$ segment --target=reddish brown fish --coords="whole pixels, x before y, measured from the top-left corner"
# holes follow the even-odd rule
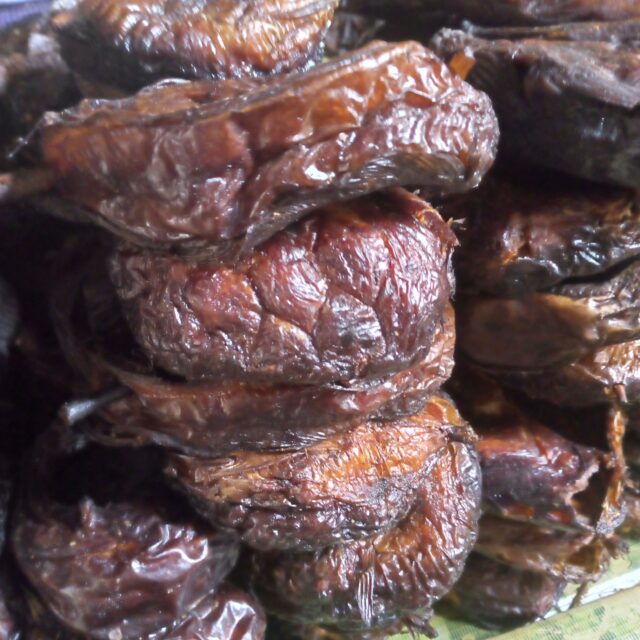
[[[50,173],[56,198],[47,199],[46,206],[79,207],[89,218],[136,242],[190,250],[206,250],[210,259],[234,259],[309,212],[324,205],[399,185],[421,185],[431,193],[461,192],[475,187],[493,163],[497,142],[497,122],[489,99],[456,76],[429,50],[414,42],[392,44],[375,42],[299,74],[271,78],[260,84],[245,80],[190,83],[173,82],[156,85],[131,98],[113,101],[85,101],[74,109],[48,116],[39,128],[36,147]]]
[[[168,475],[187,495],[199,512],[219,528],[237,532],[245,543],[259,550],[313,550],[370,536],[389,529],[403,519],[414,505],[416,494],[445,448],[450,437],[464,433],[465,425],[447,397],[438,395],[431,398],[423,410],[415,416],[388,421],[367,421],[348,431],[330,435],[325,439],[300,451],[281,453],[267,453],[236,450],[224,457],[213,459],[173,456],[169,461]]]
[[[381,377],[415,366],[428,355],[435,328],[454,289],[450,262],[456,236],[427,203],[401,189],[340,204],[330,205],[300,223],[277,234],[231,268],[186,261],[178,257],[123,248],[113,257],[111,275],[135,338],[155,365],[189,379],[206,378],[257,382],[310,384],[351,383],[357,379]]]
[[[401,621],[414,630],[428,630],[433,604],[451,588],[459,576],[476,537],[480,490],[479,466],[471,447],[461,442],[451,442],[418,491],[416,504],[412,512],[392,530],[369,539],[332,547],[313,553],[291,554],[265,554],[254,558],[253,582],[267,610],[290,621],[303,624],[316,624],[344,633],[366,633],[376,629],[385,629]]]

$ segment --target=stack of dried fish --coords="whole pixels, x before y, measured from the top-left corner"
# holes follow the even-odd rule
[[[623,459],[617,421],[611,420],[610,433],[595,419],[586,438],[578,428],[589,428],[572,416],[566,417],[567,423],[532,408],[512,397],[489,377],[459,365],[452,384],[452,392],[464,417],[473,425],[479,436],[478,448],[483,474],[483,510],[478,541],[462,578],[448,598],[465,616],[487,626],[513,626],[543,615],[556,604],[568,582],[583,585],[598,578],[606,569],[611,559],[624,550],[624,545],[615,532],[622,520]],[[608,434],[614,441],[615,451],[609,451]],[[606,423],[606,414],[598,418]]]
[[[17,455],[33,437],[10,438],[13,454],[0,458],[0,517],[13,508],[10,547],[0,564],[0,638],[134,640],[257,640],[265,635],[265,611],[277,620],[277,631],[302,637],[378,638],[401,628],[431,633],[432,606],[442,597],[481,624],[505,627],[543,616],[555,605],[568,583],[586,586],[625,548],[617,533],[638,531],[640,510],[640,388],[635,349],[640,345],[640,9],[634,0],[535,2],[524,0],[351,0],[238,0],[57,0],[49,14],[8,31],[0,46],[3,221],[51,214],[68,222],[45,222],[25,245],[43,252],[42,265],[25,267],[13,249],[0,262],[24,315],[11,365],[30,390],[51,389],[25,434],[39,432],[59,397],[66,399],[58,420],[31,445],[17,483]],[[31,302],[25,289],[51,299],[51,318]],[[408,33],[424,43],[371,41],[374,33],[396,38]],[[51,319],[63,357],[51,352]]]
[[[321,63],[322,44],[338,2],[202,2],[83,0],[70,7],[57,7],[47,23],[78,89],[93,96],[61,112],[47,112],[14,157],[16,169],[0,178],[0,198],[94,226],[75,229],[65,241],[51,294],[53,316],[64,355],[77,372],[73,390],[88,399],[65,404],[59,422],[39,438],[30,453],[12,521],[12,570],[23,576],[13,607],[30,637],[121,639],[261,638],[265,633],[262,606],[304,636],[313,628],[358,637],[402,628],[429,631],[433,604],[452,588],[476,539],[480,500],[480,474],[473,433],[441,387],[452,371],[454,342],[452,254],[457,239],[431,205],[402,187],[418,186],[431,197],[462,193],[476,187],[495,160],[498,125],[489,99],[457,77],[421,44],[374,42]],[[260,601],[238,591],[232,582],[251,589]],[[243,548],[239,571],[230,574]]]
[[[640,51],[637,46],[640,23],[631,19],[618,22],[561,24],[556,26],[483,28],[468,25],[465,31],[442,30],[433,40],[433,47],[455,71],[492,97],[501,124],[501,143],[498,168],[474,194],[444,203],[445,216],[457,220],[461,246],[456,256],[458,352],[465,371],[457,382],[457,400],[472,405],[465,416],[484,438],[482,425],[492,426],[506,437],[509,425],[533,419],[575,451],[587,446],[601,458],[600,467],[608,469],[607,491],[601,490],[601,500],[590,495],[590,505],[601,504],[602,516],[592,513],[587,527],[600,549],[599,559],[554,537],[545,549],[537,545],[540,523],[514,535],[517,541],[529,540],[525,566],[520,555],[510,554],[508,540],[513,525],[482,524],[477,559],[457,589],[458,603],[490,622],[507,624],[539,616],[554,605],[558,593],[553,580],[574,580],[581,583],[596,578],[618,545],[614,532],[626,517],[625,529],[637,528],[638,494],[632,470],[626,470],[622,444],[626,421],[632,432],[638,399],[639,295],[640,167],[639,89]],[[504,387],[501,401],[485,402],[473,397],[479,383],[468,375],[488,376]],[[483,455],[485,503],[493,492],[492,475],[485,472],[496,465],[509,475],[514,468],[494,450]],[[532,467],[552,468],[555,454],[564,465],[568,459],[536,437],[546,458],[529,461]],[[513,580],[511,590],[472,578],[496,561],[495,580]],[[601,3],[598,15],[607,17],[624,8],[615,3]],[[576,552],[583,571],[567,566],[563,552]],[[527,580],[515,571],[536,571],[539,582]],[[590,484],[585,480],[575,489],[588,495]],[[508,444],[525,457],[526,446]],[[530,500],[540,487],[530,482]],[[634,437],[630,432],[625,443],[631,451]],[[514,404],[505,418],[506,402]]]

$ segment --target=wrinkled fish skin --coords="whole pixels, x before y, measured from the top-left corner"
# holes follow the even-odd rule
[[[92,452],[55,469],[41,449],[33,457],[38,466],[32,469],[32,483],[18,508],[12,530],[12,547],[19,567],[46,606],[68,630],[99,640],[108,640],[114,637],[137,640],[172,627],[218,587],[235,563],[239,547],[233,541],[176,513],[167,495],[155,485],[145,485],[149,459],[135,451]],[[77,499],[90,484],[96,485],[102,506],[91,497]],[[52,452],[52,443],[44,440],[39,446]]]
[[[588,532],[564,531],[542,527],[526,522],[521,522],[488,516],[484,516],[480,522],[478,541],[473,552],[507,565],[511,568],[543,574],[579,584],[597,579],[608,569],[611,558],[617,556],[626,547],[615,537],[604,537],[592,531]]]
[[[571,442],[540,425],[520,415],[521,419],[508,428],[482,434],[477,445],[483,471],[484,500],[488,510],[500,513],[503,517],[544,522],[553,527],[584,529],[593,527],[589,512],[577,497],[583,491],[597,478],[596,474],[603,473],[605,463],[601,453]]]
[[[445,218],[459,219],[466,218],[457,228],[460,245],[454,255],[458,291],[516,297],[530,292],[546,290],[570,278],[583,278],[599,274],[640,255],[640,203],[634,191],[603,186],[549,173],[533,172],[527,176],[490,174],[477,190],[445,203],[440,209]]]
[[[462,577],[447,598],[466,618],[488,627],[511,627],[542,616],[554,605],[566,582],[581,584],[598,579],[607,569],[611,560],[627,549],[616,533],[625,517],[623,500],[624,464],[621,453],[622,430],[618,420],[607,422],[606,415],[588,426],[576,416],[560,411],[530,415],[525,409],[529,404],[517,402],[492,379],[459,366],[450,386],[461,412],[478,434],[477,448],[483,477],[483,517],[480,522],[478,540]],[[583,431],[599,431],[597,442],[605,441],[606,452],[567,437],[579,437]],[[561,425],[553,418],[556,413],[569,428],[556,431]]]
[[[640,403],[640,340],[634,340],[601,348],[587,354],[578,360],[560,367],[545,369],[508,371],[486,368],[505,385],[522,391],[532,398],[547,401],[561,406],[578,408],[610,403],[612,398],[612,390],[617,389],[630,405]]]
[[[224,583],[215,593],[209,595],[171,628],[136,640],[263,640],[265,636],[266,618],[261,606],[255,598],[228,583]],[[20,637],[11,640],[85,640],[87,635],[72,633],[56,624],[45,610],[41,615],[33,615],[29,627],[21,631]],[[34,601],[32,597],[29,604],[33,613]]]
[[[300,449],[322,440],[332,433],[343,431],[368,418],[388,419],[417,413],[451,375],[455,334],[453,310],[450,304],[436,327],[429,353],[421,362],[406,370],[377,378],[340,385],[311,385],[251,383],[220,380],[186,382],[160,376],[150,368],[148,362],[130,357],[132,349],[128,329],[121,320],[113,300],[103,300],[106,276],[97,283],[86,277],[99,275],[101,262],[90,262],[85,270],[78,270],[78,262],[74,262],[74,274],[67,274],[55,298],[57,332],[65,355],[83,377],[84,393],[92,394],[119,384],[133,392],[103,408],[101,414],[108,424],[96,432],[95,425],[80,425],[84,435],[94,434],[102,442],[132,438],[137,442],[151,442],[192,454],[210,457],[223,455],[235,449],[272,450]],[[102,309],[99,323],[91,328],[87,318],[96,307]],[[107,298],[112,294],[106,281]],[[122,345],[122,333],[127,338]]]
[[[419,490],[415,509],[392,530],[372,538],[305,554],[265,554],[254,558],[253,583],[267,610],[295,623],[318,624],[346,634],[364,633],[394,625],[399,621],[416,630],[428,630],[432,604],[444,595],[460,575],[466,558],[476,538],[480,493],[480,482],[477,458],[468,444],[451,442]]]
[[[433,193],[459,192],[475,187],[493,163],[497,144],[497,122],[489,99],[451,73],[431,51],[414,42],[392,44],[377,42],[320,65],[305,73],[270,78],[262,84],[233,80],[210,83],[164,83],[121,101],[85,101],[75,109],[49,116],[39,129],[37,145],[43,161],[57,176],[56,194],[67,205],[80,206],[91,219],[136,242],[193,251],[206,249],[208,259],[233,260],[309,212],[321,206],[398,185],[421,185]]]
[[[406,516],[413,505],[417,490],[446,446],[450,434],[464,425],[446,397],[434,396],[417,416],[381,422],[369,421],[297,452],[265,453],[238,450],[215,460],[173,455],[166,471],[175,484],[185,492],[199,512],[219,528],[238,532],[246,544],[259,550],[285,550],[308,551],[367,537],[389,529]]]
[[[602,274],[590,281],[563,282],[544,292],[535,292],[512,298],[484,296],[461,296],[456,310],[457,328],[460,348],[466,357],[481,365],[516,370],[539,369],[568,364],[601,347],[636,340],[640,334],[640,261],[636,260],[627,266],[623,264],[608,274]]]
[[[640,50],[609,42],[532,39],[493,40],[478,38],[463,32],[444,29],[436,35],[431,44],[435,51],[472,84],[491,95],[501,126],[501,150],[510,158],[562,171],[591,180],[636,188],[640,183],[640,82]]]
[[[253,597],[230,584],[224,583],[211,598],[205,599],[200,608],[195,611],[196,615],[189,616],[166,636],[166,640],[190,640],[194,638],[205,640],[216,640],[221,637],[227,640],[263,640],[265,635],[266,619],[260,603]]]
[[[512,628],[542,617],[556,605],[566,585],[564,579],[538,573],[518,570],[476,554],[472,554],[466,564],[464,573],[445,601],[451,604],[467,618],[488,628]]]
[[[294,227],[280,232],[232,268],[187,262],[178,257],[123,248],[112,259],[111,275],[135,338],[155,365],[188,379],[211,378],[237,379],[257,382],[314,384],[343,383],[399,372],[420,362],[428,353],[435,328],[453,291],[450,259],[456,237],[433,209],[407,192],[398,191],[327,207]]]
[[[323,40],[339,0],[267,0],[263,2],[204,0],[81,0],[71,10],[59,13],[53,21],[65,59],[74,70],[87,78],[127,89],[139,88],[155,80],[170,77],[222,79],[226,78],[255,77],[304,69],[321,55]]]
[[[506,396],[505,392],[492,380],[484,376],[463,372],[459,369],[450,384],[451,391],[464,417],[479,435],[477,447],[483,475],[483,503],[485,512],[498,515],[502,518],[534,523],[546,527],[594,533],[602,514],[602,499],[598,500],[601,485],[608,482],[608,461],[602,451],[573,442],[526,413]]]
[[[248,385],[244,383],[179,384],[122,370],[111,369],[118,381],[134,393],[111,404],[102,411],[102,415],[112,426],[107,433],[136,436],[144,442],[152,442],[197,455],[222,455],[239,447],[261,450],[287,450],[303,448],[368,417],[379,419],[389,419],[418,412],[428,399],[449,378],[453,364],[453,331],[450,326],[435,342],[424,362],[404,372],[369,381],[363,385],[343,386]]]
[[[15,532],[14,545],[21,568],[61,621],[72,629],[98,639],[107,639],[116,631],[131,639],[144,637],[184,616],[187,612],[181,598],[190,604],[214,589],[234,564],[233,548],[217,549],[202,536],[198,536],[186,525],[169,525],[150,512],[129,507],[98,507],[90,501],[80,505],[81,526],[73,530],[58,522],[35,523],[23,521],[17,525]],[[95,552],[95,558],[111,559],[110,566],[96,575],[92,559]],[[182,561],[172,560],[161,570],[162,558],[180,555]],[[73,558],[63,557],[70,544],[73,549]],[[145,606],[133,595],[140,592],[144,594]],[[176,591],[172,594],[167,593],[165,584],[171,584]]]

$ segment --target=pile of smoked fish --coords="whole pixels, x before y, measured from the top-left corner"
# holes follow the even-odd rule
[[[383,638],[404,630],[435,637],[430,621],[436,604],[487,627],[506,629],[548,614],[571,582],[583,594],[640,529],[640,4],[633,0],[118,0],[47,0],[9,7],[0,42],[0,640],[219,640]]]

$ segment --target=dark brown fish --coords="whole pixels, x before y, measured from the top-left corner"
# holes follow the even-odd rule
[[[133,450],[103,451],[94,448],[62,460],[54,458],[56,449],[49,440],[44,440],[32,458],[31,479],[17,512],[12,530],[12,548],[20,569],[50,612],[68,629],[90,638],[109,640],[115,637],[137,640],[174,626],[214,593],[235,563],[239,547],[227,536],[221,535],[188,517],[154,479],[155,454]]]
[[[100,411],[107,424],[92,434],[104,442],[125,438],[169,446],[187,453],[211,457],[225,454],[235,449],[282,450],[300,449],[370,418],[388,419],[417,413],[448,378],[452,370],[455,335],[452,309],[449,305],[437,325],[429,353],[422,361],[406,370],[372,379],[326,385],[249,383],[222,379],[186,382],[158,375],[144,358],[137,357],[128,330],[119,315],[105,275],[96,283],[87,282],[87,270],[78,269],[80,258],[72,260],[75,273],[66,275],[54,305],[60,340],[67,358],[82,375],[84,393],[95,393],[118,386],[130,390],[129,394],[108,395],[108,402]],[[100,259],[88,264],[88,273],[97,276],[104,263]],[[86,435],[93,426],[78,425]],[[91,246],[92,253],[99,253],[95,246]]]
[[[482,39],[461,31],[443,30],[432,39],[432,46],[462,77],[491,96],[500,122],[502,152],[512,160],[548,167],[595,181],[637,188],[640,181],[640,50],[611,41],[610,33],[592,37],[603,37],[605,41],[550,40],[541,38]]]
[[[626,265],[622,264],[611,272],[592,279],[563,282],[543,292],[534,292],[511,298],[484,296],[460,296],[456,309],[457,328],[460,348],[466,357],[483,366],[516,370],[543,369],[571,363],[599,348],[637,340],[640,334],[640,260]]]
[[[405,0],[409,3],[451,11],[466,19],[489,25],[504,24],[550,24],[596,20],[621,20],[640,16],[640,8],[635,0],[572,0],[568,2],[564,0],[425,0]]]
[[[529,172],[529,175],[501,175],[493,173],[473,192],[457,197],[440,208],[443,216],[463,221],[456,226],[461,245],[455,255],[456,278],[459,291],[517,297],[531,292],[544,290],[560,284],[563,280],[596,276],[640,255],[640,201],[634,191],[603,186],[548,172]]]
[[[483,502],[485,512],[509,519],[538,524],[544,527],[581,532],[608,534],[613,532],[622,519],[617,499],[621,488],[621,478],[612,475],[609,469],[609,458],[603,451],[571,441],[528,414],[506,396],[505,392],[493,381],[486,377],[458,371],[452,385],[452,392],[462,413],[479,435],[477,446],[483,474]],[[607,426],[604,421],[601,426],[604,432]],[[609,489],[615,492],[608,496]]]
[[[263,610],[255,598],[228,583],[224,583],[215,593],[209,595],[171,628],[139,639],[140,640],[263,640],[265,636],[266,619]],[[29,602],[32,616],[28,627],[22,630],[19,638],[11,638],[7,640],[86,640],[87,635],[72,633],[57,624],[46,612],[35,609],[38,613],[34,615],[34,609],[39,603],[30,598]]]
[[[616,557],[625,548],[616,537],[605,537],[593,532],[562,531],[537,526],[530,523],[485,516],[480,521],[479,536],[474,552],[497,561],[515,569],[543,574],[579,584],[598,579],[609,566],[612,557]]]
[[[516,569],[473,553],[467,562],[463,575],[447,598],[447,603],[451,604],[466,618],[488,628],[513,628],[542,617],[558,603],[566,584],[562,578]]]
[[[589,353],[578,360],[560,367],[555,367],[526,371],[503,371],[493,370],[491,374],[498,377],[504,384],[522,391],[533,398],[550,402],[564,407],[586,407],[601,404],[608,404],[615,398],[619,397],[623,399],[623,403],[632,405],[640,403],[640,339],[601,348]]]

